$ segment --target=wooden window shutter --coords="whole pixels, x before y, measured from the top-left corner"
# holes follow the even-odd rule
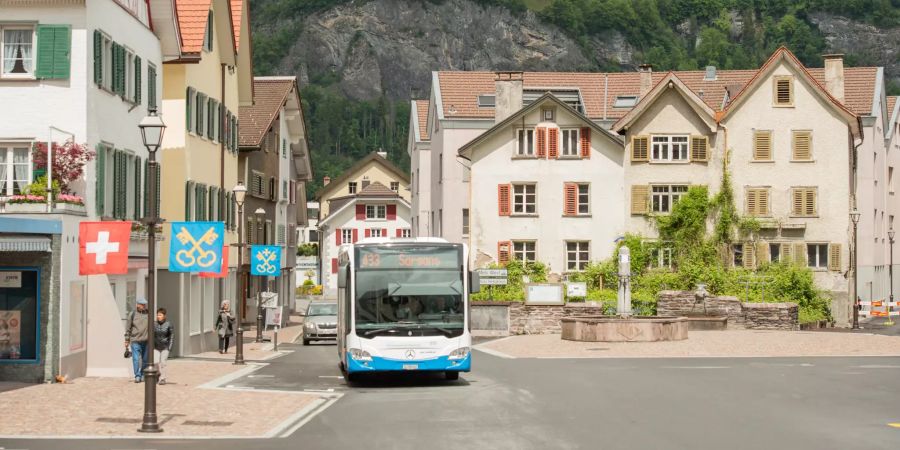
[[[353,229],[352,232],[352,242],[355,243],[358,241],[358,229]]]
[[[805,198],[803,189],[795,188],[792,191],[792,215],[799,216],[803,215],[805,209],[804,206],[804,202]]]
[[[811,188],[804,191],[805,201],[805,207],[804,211],[805,215],[811,216],[815,216],[817,213],[817,190]]]
[[[370,228],[366,228],[364,231],[364,237],[369,238],[367,237],[371,237],[371,230]]]
[[[355,208],[355,216],[356,220],[365,220],[366,218],[366,209],[365,205],[358,204]]]
[[[757,161],[768,161],[772,160],[772,135],[771,131],[756,131],[754,134],[753,155],[753,159]]]
[[[547,127],[538,127],[536,132],[537,136],[537,158],[546,158],[547,154]]]
[[[149,217],[151,215],[148,203],[149,201],[150,178],[149,169],[149,159],[143,162],[143,202],[142,204],[145,215]]]
[[[160,217],[161,213],[161,175],[162,169],[161,165],[157,162],[156,166],[155,183],[155,194],[156,200],[154,205],[155,209],[154,217]]]
[[[649,136],[633,136],[631,143],[631,161],[649,161]]]
[[[45,79],[64,79],[69,78],[70,64],[70,25],[38,25],[36,29],[37,39],[37,49],[35,77]]]
[[[102,218],[105,214],[105,194],[106,182],[105,175],[106,171],[105,166],[107,149],[102,145],[97,145],[96,148],[97,157],[96,170],[95,191],[96,211],[98,216]]]
[[[335,228],[335,245],[338,246],[342,245],[342,229],[338,228]]]
[[[755,260],[754,247],[752,243],[742,243],[743,261],[743,267],[746,268],[752,269],[756,267]]]
[[[781,243],[780,246],[780,257],[782,261],[789,263],[793,263],[793,245],[789,243]]]
[[[558,159],[559,155],[559,129],[554,127],[548,129],[548,159]]]
[[[388,235],[387,228],[382,228],[381,235],[381,237],[388,237]]]
[[[582,127],[580,130],[579,141],[580,139],[580,156],[583,158],[590,158],[591,154],[591,128],[587,127]]]
[[[503,265],[507,264],[510,260],[511,249],[512,243],[509,241],[502,241],[498,243],[498,248],[497,259],[499,264]]]
[[[769,244],[766,242],[757,242],[755,252],[756,266],[759,267],[764,263],[769,262],[770,258],[769,251]]]
[[[691,136],[691,160],[693,161],[704,162],[708,161],[709,157],[708,152],[708,136]]]
[[[395,205],[391,204],[386,206],[386,220],[392,221],[397,219],[397,205]]]
[[[507,184],[499,184],[498,187],[498,215],[503,216],[509,216],[511,213],[511,195],[510,193],[511,189],[511,185]]]
[[[141,170],[143,165],[140,157],[135,157],[134,162],[134,201],[134,220],[140,220],[142,216],[141,214],[142,200],[141,191],[142,193],[142,178]]]
[[[649,205],[649,195],[650,189],[649,185],[632,185],[631,190],[631,214],[638,215],[647,214]]]
[[[193,194],[194,182],[188,180],[185,184],[185,200],[184,221],[192,221],[192,208],[191,201]]]
[[[760,216],[769,216],[769,189],[759,189],[757,196],[758,197],[757,214]]]
[[[792,159],[798,161],[808,161],[812,160],[811,147],[811,131],[794,131],[792,135]]]
[[[793,255],[794,263],[798,265],[805,266],[807,263],[807,249],[805,243],[793,243]]]
[[[103,79],[103,36],[100,30],[95,29],[93,39],[93,66],[94,70],[93,77],[95,84],[102,85]]]
[[[564,183],[564,215],[568,216],[572,216],[577,215],[577,184],[573,183]]]
[[[153,108],[157,108],[157,88],[157,78],[156,69],[148,64],[148,77],[147,81],[148,99],[148,107]]]
[[[337,258],[332,258],[331,261],[331,270],[333,274],[336,274],[338,271],[338,262]]]
[[[395,230],[395,236],[399,238],[400,237],[402,237],[402,229],[399,228]]]
[[[831,243],[829,246],[829,252],[828,269],[834,271],[841,271],[842,266],[841,261],[842,252],[841,251],[841,243]]]
[[[195,132],[197,135],[202,137],[204,134],[204,124],[205,126],[204,117],[204,110],[206,103],[206,97],[203,93],[198,93],[195,111],[196,117],[196,127]]]
[[[141,96],[142,86],[141,82],[142,74],[142,65],[141,58],[135,55],[134,60],[134,103],[141,104]]]
[[[746,204],[745,213],[748,215],[753,216],[757,215],[758,203],[758,191],[755,189],[748,189],[746,192]]]
[[[193,132],[194,130],[192,118],[193,107],[194,103],[194,90],[191,86],[186,89],[185,109],[186,119],[186,128],[188,132]]]
[[[125,48],[117,44],[116,49],[118,55],[114,66],[116,85],[115,92],[123,97],[125,96],[126,74],[126,53]]]
[[[789,106],[793,105],[793,77],[789,76],[782,76],[774,78],[775,85],[773,95],[774,104],[781,106]]]

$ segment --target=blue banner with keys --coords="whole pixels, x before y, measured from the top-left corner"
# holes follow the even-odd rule
[[[254,245],[251,248],[250,262],[251,268],[251,275],[262,276],[280,276],[280,270],[281,250],[280,246]]]
[[[172,235],[169,258],[169,272],[189,272],[193,273],[220,272],[222,263],[222,254],[224,243],[224,222],[172,222]]]

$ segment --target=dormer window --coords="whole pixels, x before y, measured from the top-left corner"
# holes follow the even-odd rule
[[[793,106],[794,101],[793,90],[793,76],[779,76],[774,78],[773,95],[773,99],[775,106]]]
[[[206,52],[211,52],[213,47],[213,13],[211,10],[208,14],[205,34],[203,47]]]
[[[477,97],[478,107],[482,108],[495,107],[496,105],[496,95],[480,95]]]
[[[614,103],[613,108],[632,108],[637,104],[639,96],[617,96]]]
[[[357,190],[357,183],[355,182],[349,182],[348,184],[348,188],[349,194],[356,194]]]

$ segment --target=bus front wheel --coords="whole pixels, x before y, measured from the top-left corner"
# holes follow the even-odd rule
[[[459,372],[457,371],[446,371],[445,374],[445,378],[448,380],[458,380],[459,378]]]

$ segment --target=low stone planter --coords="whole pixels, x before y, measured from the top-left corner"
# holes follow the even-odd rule
[[[647,342],[683,340],[688,338],[689,323],[686,317],[634,316],[626,318],[615,316],[581,316],[560,319],[562,331],[562,339],[575,341],[598,342]]]
[[[47,213],[47,203],[10,203],[5,205],[5,213],[20,213],[24,214],[41,213]]]

